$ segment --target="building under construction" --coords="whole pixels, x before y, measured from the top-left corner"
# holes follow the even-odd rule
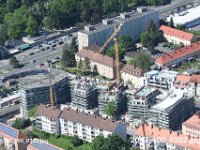
[[[99,91],[98,98],[98,105],[100,114],[105,114],[105,108],[108,103],[112,101],[115,106],[116,110],[115,111],[115,115],[118,116],[122,114],[122,113],[126,111],[127,107],[127,100],[125,92],[126,87],[122,84],[118,85],[115,83],[112,83],[108,84],[99,84],[98,87]]]
[[[79,109],[92,109],[96,107],[97,107],[98,103],[97,98],[97,92],[96,81],[94,80],[80,79],[77,79],[70,81],[71,101],[71,105]]]
[[[27,114],[27,109],[30,108],[35,105],[43,103],[44,104],[50,104],[50,89],[49,74],[45,75],[37,75],[29,76],[19,79],[19,93],[21,96],[20,100],[21,102],[21,111],[24,116],[28,115]],[[51,80],[52,90],[54,102],[55,106],[57,104],[63,104],[69,101],[70,99],[69,95],[70,95],[69,85],[68,84],[68,80],[66,76],[63,72],[59,71],[52,71],[51,74]]]

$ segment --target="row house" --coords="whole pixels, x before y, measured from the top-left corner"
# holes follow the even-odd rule
[[[135,134],[132,141],[134,145],[142,150],[156,149],[157,150],[161,149],[164,150],[199,150],[200,146],[199,139],[192,138],[189,136],[170,130],[163,128],[162,128],[148,124],[143,124],[136,129]]]
[[[132,84],[132,86],[136,88],[140,88],[141,86],[141,78],[144,74],[144,70],[138,67],[134,67],[136,66],[126,64],[126,66],[125,64],[121,71],[121,77],[125,84],[130,84],[128,83]]]
[[[182,125],[182,133],[189,136],[196,138],[199,138],[200,136],[200,123],[199,125],[200,121],[200,111],[199,111],[192,116],[192,117],[185,121]]]
[[[198,98],[200,95],[200,75],[194,75],[196,74],[191,75],[181,74],[179,75],[177,75],[177,76],[174,83],[174,87],[175,89],[179,89],[183,91],[187,94]]]
[[[187,62],[188,61],[193,60],[191,59],[199,58],[200,54],[200,41],[197,42],[192,44],[188,46],[186,46],[182,48],[169,52],[157,58],[155,62],[157,67],[164,68],[172,68],[180,65]]]
[[[197,37],[191,33],[186,32],[173,28],[163,25],[161,25],[160,30],[162,31],[165,38],[169,43],[177,44],[180,45],[178,44],[183,44],[185,46],[191,45],[193,43],[197,41]]]
[[[115,121],[111,119],[102,117],[97,115],[90,114],[90,112],[87,113],[79,111],[78,109],[76,110],[69,108],[65,108],[62,110],[54,110],[54,107],[45,107],[47,106],[41,104],[36,114],[37,114],[36,121],[36,127],[38,127],[42,130],[51,133],[55,133],[59,134],[73,136],[77,136],[81,139],[83,139],[89,142],[90,142],[97,136],[101,135],[105,137],[106,137],[111,134],[115,134],[121,137],[125,140],[126,140],[127,130],[127,126],[122,123],[118,121]],[[50,128],[54,127],[54,129],[56,125],[57,127],[55,131]],[[42,125],[38,126],[37,125],[38,123]],[[54,122],[52,120],[53,118]],[[44,119],[41,118],[46,118]]]
[[[61,112],[58,108],[54,107],[50,107],[47,105],[43,105],[41,104],[38,108],[38,109],[36,113],[36,126],[37,128],[49,133],[54,134],[59,134],[60,132],[59,117],[61,113]]]
[[[89,63],[91,71],[94,72],[98,72],[100,75],[105,77],[111,79],[115,78],[115,70],[114,59],[105,55],[101,54],[97,51],[94,50],[94,47],[96,46],[89,46],[91,47],[87,47],[81,50],[77,53],[76,52],[75,57],[77,64],[78,65],[82,60],[84,63],[85,59],[89,59],[90,63]],[[98,49],[100,48],[95,48]]]

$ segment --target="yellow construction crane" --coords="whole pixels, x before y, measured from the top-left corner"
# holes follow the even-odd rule
[[[48,68],[49,66],[49,77],[50,91],[50,102],[51,106],[54,106],[54,100],[53,93],[52,80],[51,71],[51,67],[52,67],[50,63],[49,64]]]
[[[116,73],[116,79],[119,83],[121,80],[120,73],[120,69],[119,56],[119,52],[118,39],[117,34],[120,30],[121,29],[121,25],[116,25],[118,26],[115,26],[113,34],[112,34],[100,49],[99,52],[102,53],[103,53],[106,47],[111,41],[113,38],[114,40],[114,45],[115,53],[115,57]]]

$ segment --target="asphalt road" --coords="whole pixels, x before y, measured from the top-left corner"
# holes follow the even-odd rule
[[[160,19],[163,19],[167,17],[168,15],[169,17],[169,12],[176,9],[176,8],[181,6],[186,5],[192,2],[200,2],[200,0],[174,0],[171,2],[172,3],[167,5],[156,7],[158,6],[154,7],[150,7],[158,11],[160,15]]]
[[[54,50],[51,49],[52,45],[42,44],[43,45],[39,50],[38,46],[34,47],[30,49],[15,55],[17,59],[20,63],[26,64],[23,68],[19,69],[15,69],[11,71],[10,69],[11,67],[9,63],[9,60],[6,60],[0,61],[0,67],[1,73],[5,73],[12,72],[29,69],[32,69],[40,67],[40,68],[48,66],[47,65],[47,60],[52,60],[56,58],[57,57],[61,57],[62,55],[62,49],[65,43],[66,44],[70,44],[73,37],[69,37],[65,36],[67,37],[63,39],[64,44],[60,45],[57,44],[59,43],[54,43],[58,46],[54,47]],[[50,49],[43,51],[41,51],[42,48],[46,49],[46,47],[50,47]],[[30,55],[30,53],[35,53],[34,55]],[[60,38],[56,39],[54,39],[60,41]],[[40,50],[40,52],[36,53],[35,52],[37,51]],[[40,64],[44,64],[44,66],[40,66]],[[37,62],[33,63],[32,62],[33,60]]]

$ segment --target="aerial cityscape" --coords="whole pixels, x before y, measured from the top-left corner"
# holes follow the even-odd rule
[[[200,150],[200,0],[0,0],[0,150]]]

